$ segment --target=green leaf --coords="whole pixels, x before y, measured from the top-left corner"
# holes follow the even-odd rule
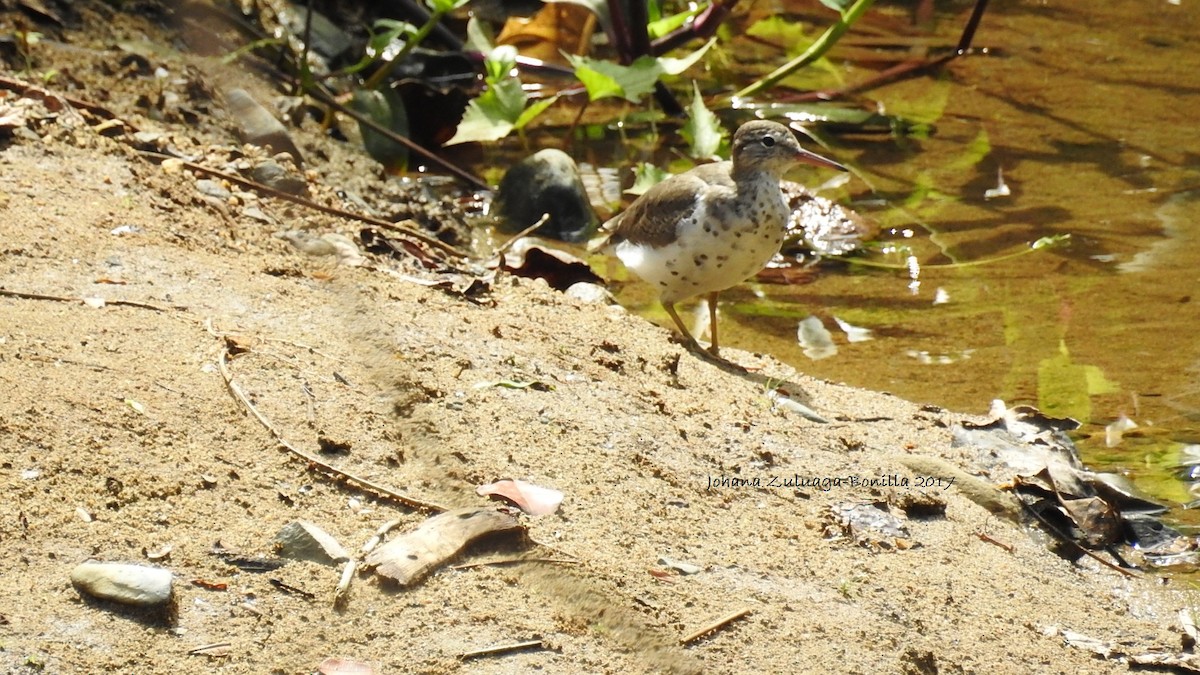
[[[492,84],[489,89],[468,104],[467,108],[455,134],[445,145],[452,145],[467,142],[490,142],[504,138],[515,128],[525,109],[526,95],[521,86],[520,81],[514,78],[508,78]]]
[[[514,123],[515,128],[518,130],[525,128],[525,126],[557,101],[560,96],[556,95],[545,99],[538,100],[527,106]]]
[[[574,68],[576,76],[585,87],[588,93],[589,101],[596,101],[604,98],[617,97],[623,98],[625,94],[623,89],[614,77],[590,66],[580,63],[574,63]]]
[[[495,94],[497,102],[506,119],[514,121],[520,116],[525,107],[527,96],[523,89],[521,82],[515,78],[509,78],[490,84],[489,91]]]
[[[709,5],[698,5],[689,10],[655,20],[647,24],[647,31],[651,39],[657,39],[679,28],[702,11]]]
[[[641,56],[625,69],[622,77],[619,81],[625,93],[626,99],[635,102],[639,100],[645,95],[652,92],[658,79],[664,73],[658,59],[648,56]]]
[[[612,62],[595,59],[584,56],[566,55],[575,70],[576,77],[583,83],[588,92],[590,102],[606,98],[619,97],[635,103],[652,90],[657,79],[662,73],[661,67],[653,57],[645,56],[641,57],[628,67]]]
[[[515,67],[518,53],[516,47],[509,45],[502,45],[492,50],[488,55],[485,61],[485,79],[489,84],[512,79],[511,73]]]
[[[358,89],[353,92],[351,107],[369,118],[376,123],[400,136],[408,137],[409,131],[407,115],[403,102],[394,89],[376,90]],[[407,147],[381,134],[374,129],[360,123],[360,131],[366,151],[372,158],[389,168],[403,167],[407,163],[408,155]]]
[[[476,99],[470,101],[455,134],[445,145],[450,145],[468,142],[492,142],[506,137],[515,129],[519,131],[558,100],[558,95],[537,101],[527,106],[528,98],[519,79],[510,74],[515,64],[517,53],[512,46],[501,46],[493,50],[485,61],[486,77],[488,89]]]
[[[459,9],[467,4],[470,0],[425,0],[427,6],[436,14],[445,14]]]
[[[493,84],[471,102],[467,103],[467,112],[463,113],[461,122],[453,138],[444,144],[451,145],[476,141],[484,143],[498,141],[516,129],[517,121],[521,119],[526,101],[526,93],[521,87],[521,80],[509,77]]]
[[[402,37],[410,38],[418,32],[417,28],[409,23],[391,19],[378,19],[373,25],[374,30],[368,43],[366,51],[367,56],[372,59],[392,59],[404,45],[398,43]]]
[[[446,146],[470,142],[490,142],[499,140],[506,137],[515,127],[514,123],[504,118],[495,105],[485,99],[484,95],[469,102],[466,110],[454,136],[445,143]]]
[[[489,25],[485,22],[481,21],[473,15],[468,21],[466,30],[467,38],[464,47],[469,50],[473,50],[485,54],[489,53],[495,48],[495,43],[494,33]]]
[[[701,59],[703,56],[716,42],[716,38],[712,38],[696,51],[681,59],[662,57],[657,59],[658,64],[662,72],[671,75],[679,75],[685,71]],[[637,62],[633,63],[636,67]]]
[[[635,182],[633,186],[625,192],[629,194],[636,195],[640,195],[644,193],[656,184],[666,179],[670,174],[666,171],[652,164],[643,162],[638,164],[635,168]]]
[[[693,98],[688,108],[689,118],[680,131],[689,144],[689,155],[694,158],[710,159],[717,154],[725,134],[716,117],[711,111],[706,108],[697,83],[693,80]]]
[[[852,4],[853,0],[820,0],[821,4],[840,13],[844,12],[846,8]]]
[[[1034,250],[1066,243],[1070,240],[1070,233],[1051,235],[1040,238],[1030,244],[1030,248]]]
[[[677,75],[698,61],[715,42],[715,37],[697,51],[682,59],[642,56],[628,66],[587,57],[564,54],[574,68],[576,77],[583,83],[588,92],[590,101],[618,97],[634,103],[640,102],[643,96],[652,91],[659,77],[664,74]]]

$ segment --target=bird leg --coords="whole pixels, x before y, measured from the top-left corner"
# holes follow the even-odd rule
[[[687,328],[675,309],[673,304],[663,303],[664,308],[674,321],[679,330],[690,344],[699,350],[706,351],[713,356],[719,358],[719,350],[716,323],[716,312],[718,292],[706,295],[710,314],[710,332],[712,339],[711,346],[706,349],[695,339]]]
[[[714,356],[719,357],[718,335],[717,322],[717,310],[719,291],[706,295],[710,318],[710,325],[711,345],[708,351]]]
[[[662,303],[664,308],[674,321],[677,327],[690,344],[702,351],[703,348],[686,327],[675,309],[673,304],[664,302]]]

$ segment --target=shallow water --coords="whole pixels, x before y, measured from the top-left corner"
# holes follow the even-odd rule
[[[893,263],[897,270],[855,266],[826,269],[813,284],[789,287],[747,284],[722,295],[722,343],[777,355],[808,374],[967,412],[984,413],[993,399],[1032,404],[1051,414],[1074,417],[1084,423],[1078,438],[1088,463],[1128,473],[1149,494],[1181,504],[1197,499],[1172,468],[1186,445],[1200,443],[1200,79],[1200,10],[1195,3],[1073,2],[992,4],[975,39],[976,46],[993,48],[992,54],[958,59],[936,76],[919,77],[868,93],[889,113],[936,124],[936,132],[924,139],[868,140],[833,137],[821,152],[853,167],[855,178],[833,195],[883,223],[885,247],[866,256],[868,261]],[[836,353],[818,361],[806,356],[796,337],[799,321],[812,315],[833,334]],[[1070,241],[1038,252],[971,266],[1026,249],[1038,238],[1065,234]],[[1123,415],[1138,424],[1112,448],[1105,443],[1105,427]],[[938,35],[954,40],[970,9],[939,16]],[[851,342],[833,318],[870,330],[871,340]],[[1011,194],[988,199],[986,192],[998,186],[1000,173]],[[1200,516],[1177,508],[1180,523],[1200,523]],[[792,177],[814,184],[828,175],[798,173]],[[845,74],[849,82],[868,74],[860,71]],[[872,411],[840,411],[866,417]]]

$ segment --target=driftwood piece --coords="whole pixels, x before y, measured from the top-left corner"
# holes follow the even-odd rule
[[[375,568],[377,573],[407,587],[453,557],[472,540],[487,534],[519,529],[522,527],[515,516],[494,508],[468,507],[445,512],[427,519],[419,528],[373,550],[365,559],[366,566]]]

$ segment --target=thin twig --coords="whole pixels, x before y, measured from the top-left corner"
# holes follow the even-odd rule
[[[798,57],[780,67],[765,77],[736,93],[733,97],[737,99],[747,98],[773,86],[786,77],[802,67],[817,60],[836,44],[838,40],[866,11],[872,5],[874,0],[858,0],[842,12],[838,22],[832,25]]]
[[[228,366],[229,352],[227,348],[222,348],[218,361],[218,368],[230,392],[272,436],[283,447],[296,456],[308,462],[309,466],[334,477],[359,486],[371,492],[415,509],[436,513],[446,511],[447,507],[431,502],[416,499],[374,482],[334,467],[321,459],[291,444],[253,404],[234,380]]]
[[[956,46],[952,52],[934,58],[906,61],[893,66],[864,81],[840,89],[819,91],[784,97],[788,102],[827,101],[872,89],[929,70],[934,70],[957,58],[970,53],[974,36],[988,4],[988,0],[977,0]]]
[[[544,647],[542,639],[491,647],[465,652],[458,655],[458,658],[464,660],[487,656],[499,655],[527,649],[540,648]]]
[[[980,540],[994,545],[1001,548],[1009,553],[1013,553],[1016,548],[1012,545],[1003,543],[982,532],[977,532],[976,535]]]
[[[527,563],[577,564],[581,564],[578,560],[555,558],[509,558],[505,559],[500,559],[467,563],[450,566],[451,570],[461,570],[479,567],[494,566],[503,566]]]
[[[376,533],[363,545],[360,552],[363,557],[367,555],[377,547],[381,543],[384,536],[393,529],[400,526],[404,521],[401,519],[394,519],[389,521],[377,529]]]
[[[23,299],[51,301],[84,304],[84,300],[80,297],[69,297],[14,291],[0,288],[0,296],[5,296]],[[105,305],[127,306],[151,310],[158,312],[167,312],[173,310],[186,310],[186,307],[178,306],[171,306],[165,307],[137,301],[102,299]]]
[[[335,589],[333,600],[334,608],[339,610],[344,609],[348,602],[349,598],[349,589],[358,566],[358,560],[351,559],[345,562],[339,581]]]
[[[710,633],[722,628],[732,622],[746,616],[751,612],[750,608],[744,608],[721,617],[716,620],[696,631],[680,639],[680,645],[686,645]]]
[[[227,649],[231,647],[231,643],[227,642],[220,642],[216,643],[212,643],[200,646],[192,649],[187,652],[190,655],[210,655],[207,653],[223,649]]]
[[[538,221],[524,229],[506,241],[498,247],[492,257],[492,260],[502,259],[511,247],[520,239],[529,235],[550,220],[550,213],[544,213]]]
[[[305,87],[305,92],[322,103],[331,107],[393,141],[403,145],[411,151],[438,165],[475,189],[487,190],[491,188],[479,178],[427,149],[408,138],[400,135],[367,116],[340,103],[327,91],[319,85]]]

